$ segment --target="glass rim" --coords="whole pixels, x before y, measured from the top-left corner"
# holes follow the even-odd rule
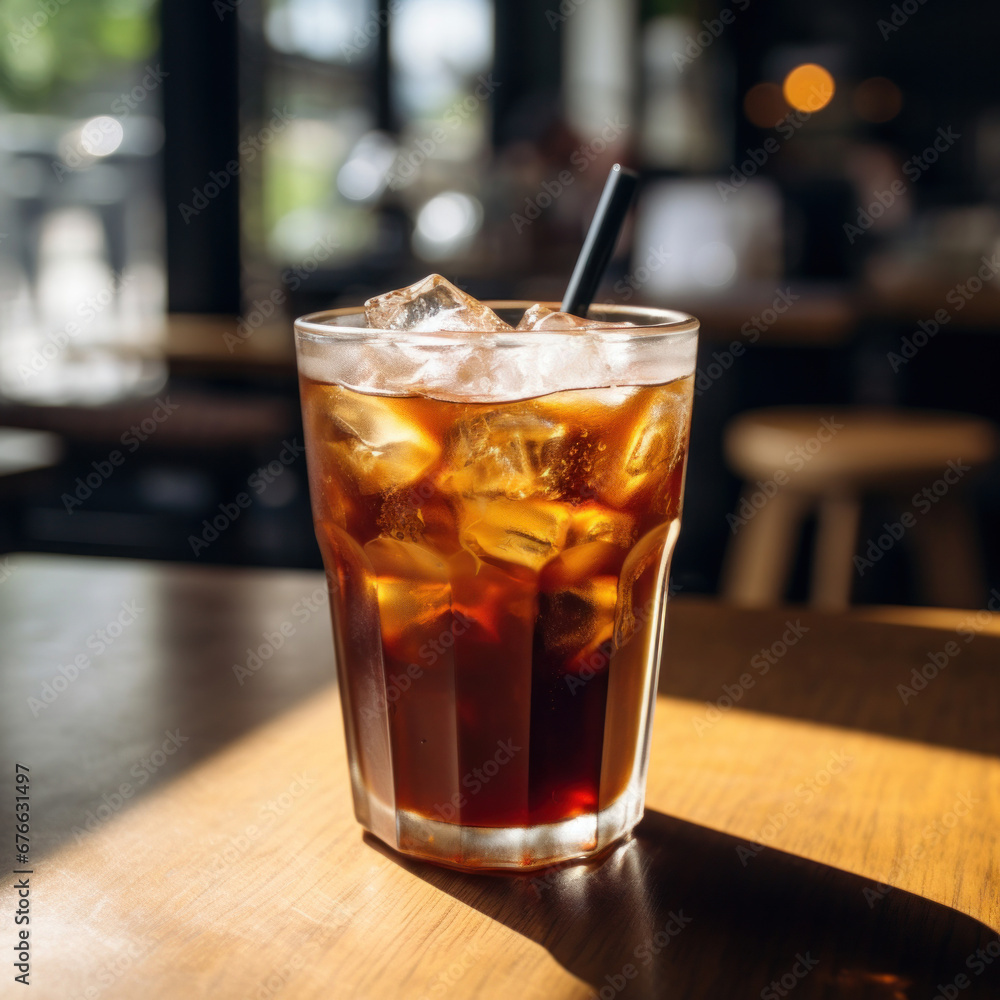
[[[462,342],[471,335],[503,341],[505,346],[521,340],[537,343],[543,339],[548,341],[585,336],[611,340],[626,340],[644,337],[672,337],[699,331],[699,321],[689,314],[676,310],[645,306],[610,303],[593,303],[588,310],[588,316],[596,321],[607,321],[601,318],[605,315],[616,317],[610,322],[631,323],[635,325],[586,330],[494,331],[471,330],[451,331],[403,331],[345,324],[329,321],[355,315],[364,316],[364,305],[342,307],[314,312],[294,319],[295,334],[314,341],[362,340],[377,334],[377,339],[391,337],[396,340],[421,341],[428,343]],[[560,303],[531,300],[483,300],[482,304],[497,311],[518,310],[522,312],[536,304],[559,309]]]

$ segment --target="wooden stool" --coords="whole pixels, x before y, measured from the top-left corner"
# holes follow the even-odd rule
[[[812,508],[819,513],[811,575],[810,605],[825,610],[843,610],[850,602],[856,555],[873,563],[903,537],[913,535],[923,598],[934,605],[974,607],[983,601],[986,590],[975,528],[959,495],[974,470],[995,458],[998,436],[994,426],[985,420],[956,414],[830,406],[825,408],[785,407],[748,412],[734,419],[725,430],[725,453],[730,466],[746,480],[737,513],[729,518],[733,532],[723,572],[723,597],[747,608],[778,604],[784,596],[802,520]],[[862,498],[875,492],[899,502],[900,516],[872,541],[875,547],[857,544]]]

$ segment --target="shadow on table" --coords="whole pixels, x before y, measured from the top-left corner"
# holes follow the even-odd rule
[[[366,834],[367,842],[425,881],[544,946],[570,973],[587,983],[600,998],[660,997],[717,1000],[772,1000],[792,994],[795,1000],[853,998],[860,1000],[939,1000],[940,987],[953,987],[942,996],[963,999],[1000,997],[1000,949],[996,933],[969,916],[900,889],[887,890],[853,874],[772,849],[760,849],[728,835],[647,810],[633,837],[600,859],[523,874],[466,874],[405,858]]]
[[[1000,674],[995,668],[1000,655],[1000,636],[976,632],[973,627],[953,631],[861,620],[848,614],[827,614],[790,607],[764,611],[736,608],[705,600],[689,599],[670,603],[665,651],[659,682],[659,694],[730,708],[735,692],[739,708],[994,755],[1000,754],[1000,728],[996,724],[996,706],[1000,693]],[[968,621],[975,623],[975,612],[969,612]]]
[[[336,679],[324,579],[320,574],[259,571],[203,566],[161,566],[137,560],[79,559],[40,555],[14,555],[17,585],[0,593],[0,758],[28,763],[32,777],[31,806],[38,819],[32,826],[31,857],[36,861],[68,842],[75,843],[196,765],[328,687]],[[0,808],[0,841],[12,844],[14,811]]]

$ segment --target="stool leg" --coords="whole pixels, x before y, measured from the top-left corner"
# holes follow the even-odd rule
[[[810,588],[810,605],[816,609],[826,611],[841,611],[849,608],[854,574],[853,556],[857,540],[861,509],[860,499],[853,496],[827,496],[820,501]]]
[[[967,506],[960,498],[948,497],[920,516],[912,532],[923,599],[932,605],[971,608],[980,607],[985,598],[987,588],[980,554],[978,534]]]
[[[808,502],[801,494],[779,489],[746,523],[739,526],[729,545],[724,566],[722,592],[724,600],[742,607],[767,607],[780,603],[786,591],[795,543]],[[750,491],[745,489],[744,496],[749,501]]]

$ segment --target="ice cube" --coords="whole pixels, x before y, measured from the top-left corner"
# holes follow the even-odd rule
[[[450,554],[460,548],[457,535],[457,526],[446,495],[429,480],[425,479],[415,486],[389,491],[382,495],[378,523],[383,535],[399,540],[418,543],[444,555]]]
[[[440,445],[415,417],[408,419],[409,401],[401,398],[371,396],[333,386],[328,411],[327,446],[347,477],[363,495],[404,487],[417,481],[440,456]]]
[[[537,571],[551,558],[558,554],[565,541],[568,526],[569,514],[565,505],[553,501],[497,498],[493,499],[474,499],[463,503],[460,535],[463,547],[479,557],[519,565]]]
[[[610,657],[616,610],[619,572],[626,557],[626,550],[607,542],[598,541],[568,548],[546,565],[539,576],[539,635],[547,651],[564,658],[567,668],[571,670],[582,664],[593,663],[596,653],[606,667]]]
[[[378,526],[383,535],[397,540],[421,543],[425,542],[425,524],[419,496],[413,488],[404,488],[385,491],[381,496],[381,503],[377,520]]]
[[[432,274],[408,287],[396,290],[368,299],[364,306],[369,328],[388,330],[434,332],[471,330],[493,332],[508,331],[512,328],[487,307],[439,275]]]
[[[560,450],[567,429],[560,423],[545,416],[529,403],[477,415],[456,425],[446,444],[449,471],[443,478],[443,487],[467,496],[522,498],[534,495],[553,495],[557,485],[555,475]]]
[[[607,508],[597,503],[588,502],[580,505],[572,510],[568,535],[568,545],[573,546],[596,542],[607,542],[626,548],[630,547],[636,539],[635,518],[626,513]]]
[[[655,492],[682,456],[687,439],[690,416],[690,386],[686,381],[665,386],[644,388],[638,391],[617,424],[625,433],[615,434],[609,432],[605,440],[607,444],[595,466],[594,477],[600,495],[616,507],[634,502],[642,492]]]
[[[401,662],[418,662],[420,645],[438,635],[450,624],[451,594],[447,566],[437,554],[419,545],[390,538],[381,537],[366,543],[364,549],[376,573],[382,639],[387,655]]]
[[[612,329],[635,326],[631,323],[610,323],[588,319],[554,309],[542,303],[537,303],[525,311],[516,329],[520,331],[570,331]]]
[[[536,324],[544,317],[557,313],[559,311],[552,307],[541,303],[536,303],[528,308],[523,315],[516,328],[519,331],[532,330],[536,328]]]
[[[660,577],[665,567],[665,550],[668,543],[672,546],[671,535],[675,537],[676,525],[661,524],[642,537],[627,555],[619,575],[619,599],[616,613],[615,632],[615,643],[618,648],[624,647],[638,630],[655,615]]]
[[[628,554],[627,550],[606,541],[595,541],[568,547],[547,564],[540,576],[539,585],[542,591],[552,593],[562,590],[582,587],[599,577],[605,576],[613,578],[616,584],[622,566]]]
[[[463,549],[448,559],[449,576],[452,590],[452,607],[457,621],[468,623],[468,628],[456,635],[458,648],[463,652],[478,647],[479,654],[475,660],[469,660],[469,672],[464,672],[463,677],[468,678],[501,650],[508,655],[515,649],[521,649],[530,676],[530,651],[535,612],[536,582],[523,570],[512,573],[484,562],[476,555]],[[516,680],[518,659],[508,660],[504,681]]]

